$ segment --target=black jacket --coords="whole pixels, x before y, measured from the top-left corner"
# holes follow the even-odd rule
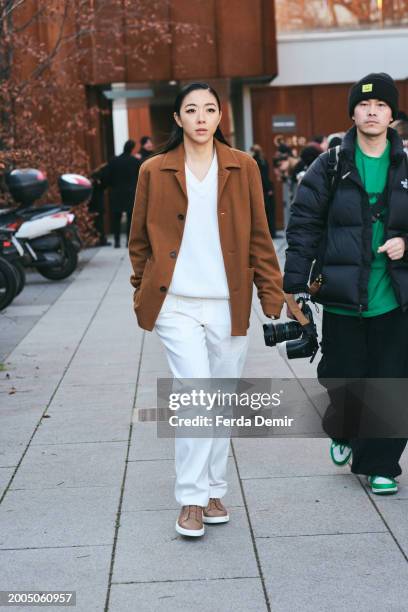
[[[331,185],[328,173],[328,153],[321,154],[308,170],[300,183],[291,208],[291,215],[287,230],[287,247],[284,280],[284,292],[295,293],[306,289],[310,274],[310,283],[321,274],[322,284],[314,299],[318,303],[363,311],[368,309],[368,281],[372,258],[371,248],[372,224],[369,201],[354,161],[356,130],[355,126],[347,132],[340,150],[335,191],[330,199]],[[402,142],[395,130],[389,128],[387,136],[390,142],[390,166],[387,181],[387,206],[384,220],[385,230],[384,241],[394,237],[402,237],[407,241],[408,231],[408,161],[403,149]],[[404,310],[408,308],[408,260],[407,252],[401,260],[388,260],[388,269],[398,302]]]
[[[111,204],[112,208],[118,210],[131,211],[133,207],[139,170],[141,162],[134,155],[123,153],[113,158],[107,165],[102,179],[105,185],[111,187]]]
[[[260,171],[264,196],[264,200],[269,196],[269,192],[273,190],[273,184],[269,176],[269,165],[266,159],[262,158],[258,155],[255,154],[254,157]]]

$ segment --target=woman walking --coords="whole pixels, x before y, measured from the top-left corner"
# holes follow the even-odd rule
[[[175,378],[240,378],[247,351],[247,333],[251,306],[253,281],[256,285],[263,311],[267,317],[278,318],[283,304],[282,279],[266,219],[261,178],[255,161],[246,153],[230,148],[220,129],[221,107],[217,93],[205,83],[193,83],[182,89],[175,101],[173,131],[162,152],[145,161],[140,171],[129,241],[129,251],[133,272],[130,280],[134,288],[134,307],[139,326],[148,331],[155,329],[164,346],[171,371]],[[221,500],[227,491],[226,473],[229,445],[229,438],[179,438],[175,439],[175,496],[182,509],[176,523],[176,532],[188,536],[203,536],[205,523],[228,522],[229,515]]]

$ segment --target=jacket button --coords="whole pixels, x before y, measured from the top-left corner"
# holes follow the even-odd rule
[[[185,217],[184,214],[178,214],[177,217],[179,220],[184,220]]]
[[[170,257],[172,258],[176,258],[177,256],[177,255],[176,251],[171,251],[170,253]]]
[[[168,289],[164,286],[161,286],[160,289],[161,292],[166,292],[167,290]]]

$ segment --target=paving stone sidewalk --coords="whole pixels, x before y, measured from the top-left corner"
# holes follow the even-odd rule
[[[0,590],[76,591],[76,610],[83,612],[199,612],[217,608],[220,612],[403,611],[408,608],[408,461],[405,455],[399,495],[383,499],[371,495],[364,481],[351,474],[348,468],[334,468],[328,457],[328,439],[318,438],[232,439],[229,466],[229,491],[225,500],[232,516],[229,525],[207,526],[205,537],[191,542],[176,534],[174,526],[178,511],[174,498],[173,440],[156,438],[156,425],[147,418],[156,404],[156,378],[170,375],[157,335],[139,330],[131,306],[130,267],[126,250],[101,248],[88,260],[72,282],[37,318],[4,360],[6,369],[0,373]],[[264,346],[261,325],[265,320],[254,297],[250,334],[250,349],[244,376],[314,378],[317,359],[310,365],[307,360],[287,361],[275,350]],[[282,257],[284,243],[276,242]],[[35,607],[15,607],[23,612]],[[0,313],[0,344],[3,331]]]

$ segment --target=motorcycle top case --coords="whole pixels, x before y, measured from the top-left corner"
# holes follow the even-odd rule
[[[91,197],[93,187],[91,181],[87,178],[78,174],[62,174],[58,180],[58,184],[62,199],[64,204],[75,205],[82,203]]]
[[[16,202],[21,203],[26,206],[31,204],[45,193],[48,188],[48,181],[45,174],[39,170],[31,168],[27,168],[25,169],[15,169],[6,175],[6,183],[13,198]]]

